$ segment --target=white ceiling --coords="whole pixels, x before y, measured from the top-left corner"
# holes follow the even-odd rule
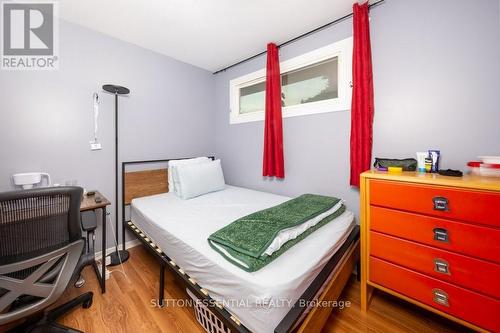
[[[351,12],[353,0],[183,0],[65,0],[59,2],[60,16],[66,20],[143,47],[211,71],[217,70],[262,51],[266,49],[266,44],[271,41],[280,43],[347,14]]]

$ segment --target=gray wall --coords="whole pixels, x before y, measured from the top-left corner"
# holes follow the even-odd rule
[[[415,156],[415,152],[433,148],[442,149],[443,167],[465,169],[466,162],[482,154],[500,154],[500,39],[499,0],[468,0],[412,1],[388,0],[371,12],[371,33],[375,94],[375,108],[373,156],[399,158]],[[285,181],[268,181],[261,177],[263,136],[263,122],[229,125],[229,80],[265,67],[265,56],[216,75],[216,155],[222,159],[226,180],[233,184],[292,196],[305,192],[315,192],[339,196],[346,199],[348,207],[357,213],[359,209],[359,192],[349,187],[349,154],[350,112],[340,112],[289,118],[284,118]],[[328,29],[285,47],[280,52],[281,59],[285,60],[352,35],[352,20],[348,19]]]
[[[102,84],[110,83],[124,85],[131,89],[130,96],[119,99],[120,156],[122,160],[163,158],[214,154],[213,133],[213,94],[214,76],[209,72],[70,23],[60,22],[60,70],[48,72],[0,72],[0,190],[12,189],[10,175],[18,172],[41,171],[50,173],[54,182],[64,184],[68,180],[77,180],[80,185],[88,189],[97,189],[114,202],[114,97],[101,91]],[[93,118],[92,97],[93,91],[100,94],[99,136],[104,150],[91,152],[89,142],[93,137]],[[113,245],[111,236],[107,244]],[[115,211],[114,206],[107,211]]]

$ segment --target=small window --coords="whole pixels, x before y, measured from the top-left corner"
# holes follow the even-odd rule
[[[281,63],[280,62],[282,94],[283,117],[298,116],[318,113],[348,110],[350,106],[351,87],[350,89],[351,73],[352,37],[341,41]],[[230,123],[237,123],[263,120],[265,107],[265,68],[258,71],[230,81],[230,102],[231,108]]]
[[[246,114],[261,111],[265,109],[265,81],[249,86],[240,88],[239,109],[240,114]]]
[[[338,98],[338,56],[325,61],[296,70],[281,75],[282,93],[283,107],[320,101]]]

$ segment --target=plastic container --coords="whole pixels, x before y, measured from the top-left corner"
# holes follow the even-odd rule
[[[478,156],[482,163],[489,164],[500,164],[500,156]]]
[[[480,174],[481,176],[494,177],[500,177],[500,164],[490,164],[482,163],[479,168],[480,170]]]
[[[467,165],[469,168],[471,174],[474,175],[481,175],[480,172],[480,168],[481,162],[477,161],[470,161],[472,162],[468,162]]]
[[[231,330],[219,319],[213,313],[206,305],[193,294],[190,290],[186,288],[187,294],[191,297],[194,302],[194,309],[196,318],[199,323],[204,329],[208,333],[231,333]]]

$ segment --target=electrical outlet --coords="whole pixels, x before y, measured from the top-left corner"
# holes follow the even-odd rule
[[[90,148],[92,151],[97,150],[101,150],[102,148],[101,144],[97,142],[91,141],[90,144]]]

